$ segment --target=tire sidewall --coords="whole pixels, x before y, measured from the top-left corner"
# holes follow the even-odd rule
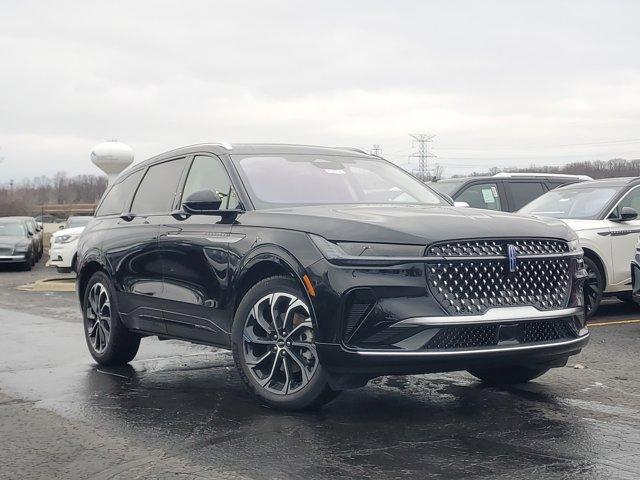
[[[311,316],[311,320],[315,330],[317,331],[315,319],[307,296],[294,280],[286,277],[272,277],[259,282],[246,293],[236,311],[233,324],[231,337],[234,360],[241,376],[250,391],[264,402],[271,406],[292,409],[298,409],[306,407],[326,391],[328,384],[327,375],[318,358],[318,365],[313,377],[306,386],[294,393],[283,395],[275,394],[264,389],[254,378],[244,360],[243,333],[246,321],[251,310],[255,303],[267,294],[278,292],[282,292],[294,295],[306,303]]]

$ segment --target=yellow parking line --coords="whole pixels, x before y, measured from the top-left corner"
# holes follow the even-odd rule
[[[591,328],[592,327],[596,326],[594,327],[621,324],[625,324],[640,323],[640,319],[635,319],[633,320],[611,321],[611,322],[589,323],[587,323],[587,327]]]

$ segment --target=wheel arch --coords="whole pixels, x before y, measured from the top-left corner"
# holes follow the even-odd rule
[[[309,295],[302,279],[305,274],[305,269],[295,257],[289,252],[283,248],[276,245],[263,245],[253,251],[245,257],[244,261],[238,266],[236,275],[232,283],[231,290],[233,293],[233,298],[232,302],[234,315],[243,297],[250,288],[261,280],[274,276],[283,275],[288,276],[297,281],[307,298]],[[311,308],[314,309],[310,298],[308,298]]]
[[[583,247],[584,256],[592,260],[596,265],[599,269],[603,277],[604,286],[605,290],[608,283],[608,273],[605,265],[599,254],[592,249],[588,247]]]
[[[106,272],[107,270],[102,262],[96,256],[83,262],[80,270],[77,274],[76,285],[76,290],[81,303],[83,300],[87,284],[94,273],[101,271]],[[76,259],[76,265],[77,263],[77,257]]]

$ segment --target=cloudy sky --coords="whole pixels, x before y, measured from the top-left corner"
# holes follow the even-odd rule
[[[114,137],[133,146],[137,161],[174,147],[211,140],[280,142],[369,147],[380,144],[386,157],[403,166],[412,150],[408,133],[434,133],[433,151],[448,175],[496,166],[559,164],[583,159],[640,158],[640,1],[504,1],[500,2],[354,1],[291,2],[195,1],[151,2],[1,0],[0,5],[0,158],[0,183],[63,170],[70,174],[99,172],[87,160],[93,144]]]

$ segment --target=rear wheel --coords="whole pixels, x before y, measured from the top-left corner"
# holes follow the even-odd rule
[[[482,369],[474,369],[468,370],[469,373],[486,383],[494,385],[507,385],[525,383],[538,377],[546,373],[551,367],[534,367],[536,368],[521,366],[507,366],[503,367]]]
[[[110,280],[107,275],[102,272],[96,272],[90,279],[86,288],[83,301],[83,313],[85,338],[90,352],[94,359],[101,365],[124,365],[134,358],[138,350],[140,342],[140,336],[130,331],[122,324],[115,300],[115,293]]]
[[[303,292],[294,280],[288,277],[273,277],[261,281],[249,290],[240,303],[235,316],[232,335],[234,360],[244,383],[251,393],[263,403],[275,408],[290,410],[297,410],[319,406],[332,400],[338,393],[329,387],[327,375],[319,361],[315,345],[315,330],[310,308]]]
[[[604,280],[603,275],[599,268],[593,260],[587,257],[584,257],[584,263],[587,274],[587,277],[584,284],[584,301],[587,318],[593,316],[597,310],[601,302],[604,289]]]

